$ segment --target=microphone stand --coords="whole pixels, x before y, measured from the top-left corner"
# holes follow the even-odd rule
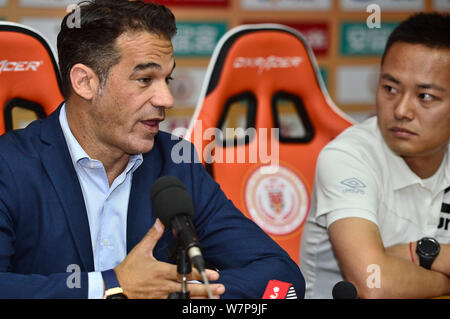
[[[187,289],[187,275],[191,273],[192,269],[191,263],[187,254],[185,250],[181,245],[177,245],[177,271],[181,278],[181,291],[177,292],[173,292],[169,294],[168,299],[190,299],[190,293]]]

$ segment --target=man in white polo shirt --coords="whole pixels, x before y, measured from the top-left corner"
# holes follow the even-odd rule
[[[450,14],[425,14],[421,13],[413,16],[400,24],[389,37],[382,60],[380,76],[376,97],[377,116],[348,129],[323,149],[318,160],[311,209],[303,235],[300,261],[301,269],[306,281],[306,298],[331,298],[333,286],[341,280],[350,281],[356,287],[359,298],[426,298],[450,294],[450,158],[449,152],[450,130],[450,20]]]

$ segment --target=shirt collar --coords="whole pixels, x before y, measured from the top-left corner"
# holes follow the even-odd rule
[[[142,154],[137,154],[135,155],[131,155],[128,163],[126,168],[125,169],[125,174],[132,173],[141,165],[143,161],[143,157]]]
[[[406,163],[403,158],[395,154],[389,147],[385,142],[377,124],[377,133],[381,139],[382,143],[381,143],[387,158],[387,163],[389,163],[389,169],[391,178],[392,176],[393,185],[393,189],[396,190],[417,184],[423,185],[421,178],[414,173],[409,167]],[[448,147],[447,152],[443,160],[446,161],[444,170],[445,178],[443,179],[444,183],[442,186],[443,189],[450,185],[450,161],[448,151],[450,148],[450,142]]]
[[[61,108],[59,118],[60,124],[67,144],[68,146],[70,155],[74,166],[76,167],[76,164],[85,159],[89,161],[93,161],[89,156],[84,150],[75,138],[72,133],[69,126],[65,109],[65,102]],[[143,161],[143,157],[142,154],[131,155],[127,166],[125,169],[125,173],[131,172],[132,173],[140,166]]]
[[[450,141],[449,143],[446,154],[444,158],[444,161],[446,161],[444,171],[444,179],[445,187],[443,188],[448,188],[450,185]]]
[[[65,108],[65,103],[61,109],[59,117],[60,124],[67,144],[69,149],[70,156],[75,167],[76,163],[83,159],[90,159],[89,155],[88,155],[77,141],[73,135],[70,129],[67,119]]]

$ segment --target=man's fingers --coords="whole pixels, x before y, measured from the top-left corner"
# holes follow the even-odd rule
[[[203,282],[203,278],[199,272],[195,269],[192,269],[192,273],[188,275],[188,280],[195,281],[188,284],[188,289],[190,293],[191,298],[208,298],[208,294],[207,291],[206,286]],[[214,298],[219,298],[225,291],[225,285],[218,283],[213,283],[215,284],[210,284],[211,292]],[[205,274],[209,282],[217,281],[220,277],[218,272],[210,269],[206,269]],[[194,282],[198,280],[200,282]]]
[[[206,298],[209,296],[208,295],[205,284],[199,284],[191,283],[189,284],[188,285],[188,289],[190,293],[190,297],[193,298]],[[225,286],[222,284],[210,284],[211,291],[214,297],[218,298],[219,297],[225,292]]]
[[[164,226],[158,218],[155,223],[143,238],[139,244],[133,249],[134,253],[129,254],[122,264],[115,268],[119,268],[132,256],[140,256],[143,252],[147,257],[151,256],[150,260],[145,261],[141,266],[145,265],[140,272],[146,272],[146,268],[151,271],[152,275],[149,281],[140,281],[136,289],[135,297],[157,298],[166,298],[170,292],[180,291],[181,287],[181,283],[177,271],[177,266],[160,262],[154,259],[153,254],[153,250],[156,245],[164,233]],[[207,298],[208,294],[205,286],[202,282],[203,278],[197,269],[193,268],[191,273],[188,277],[188,280],[200,281],[200,283],[188,283],[188,289],[192,298]],[[225,292],[224,284],[210,284],[212,294],[217,298]],[[219,272],[208,269],[205,272],[207,279],[212,282],[219,280]],[[138,265],[132,263],[130,267],[136,270]],[[124,277],[120,276],[119,280]]]
[[[206,277],[207,277],[209,281],[216,281],[218,280],[220,276],[218,272],[210,269],[206,269],[205,271]],[[197,269],[193,268],[191,274],[189,274],[188,279],[189,280],[194,280],[203,281],[203,278]]]
[[[206,269],[205,272],[206,275],[209,281],[216,281],[218,280],[220,276],[218,272],[210,269]]]
[[[153,250],[159,240],[162,236],[164,232],[164,226],[160,220],[158,219],[157,218],[154,224],[141,241],[139,245],[144,245],[146,250],[153,252]]]

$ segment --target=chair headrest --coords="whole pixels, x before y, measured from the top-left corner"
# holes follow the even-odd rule
[[[327,126],[329,122],[339,118],[351,123],[353,121],[336,107],[329,96],[321,76],[312,51],[300,32],[292,28],[278,24],[257,24],[253,25],[242,25],[231,30],[223,37],[216,47],[207,72],[194,119],[202,112],[215,113],[233,96],[238,96],[244,92],[249,92],[254,95],[258,103],[258,113],[262,110],[271,110],[271,104],[275,95],[281,93],[292,94],[300,98],[312,122],[318,123],[322,126]],[[258,127],[269,127],[273,124],[268,121]],[[270,120],[271,116],[264,116]]]
[[[36,31],[23,25],[7,22],[0,22],[0,105],[1,109],[0,116],[0,134],[10,127],[11,123],[5,124],[4,114],[10,112],[10,108],[16,106],[22,106],[29,107],[32,105],[40,106],[41,110],[37,110],[38,115],[49,115],[63,100],[60,88],[61,81],[57,64],[54,55],[50,46],[43,36]],[[7,123],[9,120],[7,115],[6,117]]]

